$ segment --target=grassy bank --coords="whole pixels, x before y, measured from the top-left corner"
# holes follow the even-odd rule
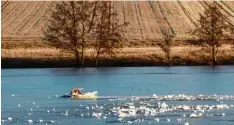
[[[99,66],[103,67],[120,66],[155,66],[178,65],[210,65],[211,59],[209,54],[203,51],[198,47],[180,46],[176,46],[172,48],[171,62],[169,65],[164,59],[164,53],[159,49],[161,48],[154,47],[128,48],[128,47],[115,51],[115,56],[113,57],[106,55],[101,55],[99,62]],[[59,50],[50,46],[40,46],[42,47],[34,46],[30,47],[12,47],[10,48],[2,47],[2,68],[34,68],[57,67],[76,67],[76,61],[71,53],[63,53]],[[217,57],[219,65],[234,65],[234,53],[233,48],[229,45],[225,45],[221,47],[220,52]],[[93,49],[86,49],[85,62],[85,67],[95,67],[95,61],[92,57]]]

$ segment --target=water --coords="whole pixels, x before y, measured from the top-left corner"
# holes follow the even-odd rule
[[[234,66],[221,66],[213,68],[204,66],[205,67],[142,67],[120,68],[95,68],[75,69],[71,68],[61,69],[2,69],[2,106],[1,110],[2,116],[2,124],[11,124],[15,125],[32,124],[70,125],[79,124],[91,125],[96,124],[121,125],[136,124],[143,125],[154,124],[163,125],[174,124],[183,125],[187,123],[194,125],[205,125],[209,124],[216,125],[229,125],[234,124]],[[58,98],[65,93],[69,93],[71,89],[76,87],[86,88],[82,91],[87,92],[98,91],[98,100],[75,100]]]

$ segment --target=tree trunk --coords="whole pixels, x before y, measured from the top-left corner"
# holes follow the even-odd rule
[[[100,50],[100,48],[98,48],[96,57],[95,60],[95,64],[97,68],[98,66],[98,62]]]
[[[95,62],[96,67],[98,67],[98,57],[97,59],[96,57]]]
[[[213,66],[216,65],[216,59],[215,50],[215,46],[212,46],[212,64]]]
[[[168,65],[170,65],[170,52],[171,51],[167,50],[166,55]]]
[[[167,52],[167,58],[169,64],[170,61],[170,52]]]
[[[81,66],[84,67],[84,41],[82,41],[82,45],[81,58]]]
[[[78,68],[80,66],[79,53],[76,47],[75,49],[75,53],[77,66]]]

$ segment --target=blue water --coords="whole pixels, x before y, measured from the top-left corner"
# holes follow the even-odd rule
[[[203,66],[201,67],[151,67],[107,68],[93,68],[75,69],[71,68],[61,69],[57,68],[39,69],[1,69],[2,77],[1,85],[2,89],[2,106],[1,110],[2,116],[2,124],[13,124],[17,125],[30,124],[61,124],[66,125],[83,124],[87,125],[100,124],[116,124],[120,125],[129,124],[140,124],[144,125],[149,124],[183,124],[187,122],[194,125],[220,124],[225,125],[234,124],[234,112],[233,108],[218,110],[213,110],[206,113],[206,116],[198,118],[182,117],[183,113],[184,114],[188,115],[192,113],[191,111],[184,111],[180,112],[176,111],[161,113],[154,116],[141,116],[127,117],[120,120],[117,114],[109,110],[116,106],[126,106],[130,101],[134,105],[141,105],[144,103],[155,105],[160,101],[156,100],[133,100],[129,99],[123,100],[118,100],[113,101],[108,99],[86,100],[75,100],[58,98],[65,93],[69,93],[71,89],[77,87],[86,88],[82,91],[87,92],[98,91],[98,97],[113,96],[123,97],[138,96],[167,95],[176,94],[197,95],[201,94],[206,95],[234,95],[234,66],[224,66],[214,67]],[[184,104],[193,106],[200,105],[210,105],[225,104],[230,105],[234,104],[233,99],[220,102],[213,100],[173,101],[165,101],[166,104],[170,105],[182,105]],[[99,112],[106,117],[97,118],[92,116],[92,112]],[[92,110],[85,108],[87,107],[96,106],[104,108],[96,108]],[[160,118],[160,122],[153,120],[156,116]],[[141,122],[135,122],[136,119],[145,119]],[[224,117],[216,114],[225,113]],[[28,120],[32,120],[34,123],[28,123]],[[209,113],[216,115],[212,116],[208,116]],[[181,122],[175,119],[182,118]],[[67,111],[69,115],[63,115]],[[10,116],[12,120],[7,120]],[[39,123],[39,119],[44,121]],[[170,122],[169,122],[165,119],[170,119]]]

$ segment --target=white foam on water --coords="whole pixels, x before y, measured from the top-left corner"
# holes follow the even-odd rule
[[[191,113],[189,117],[192,118],[198,118],[199,116],[197,114],[193,113],[192,114]]]
[[[217,94],[211,95],[201,95],[203,94],[197,95],[188,95],[182,94],[174,95],[176,94],[168,95],[158,95],[154,94],[151,96],[100,96],[96,98],[101,99],[107,99],[111,101],[120,100],[150,100],[167,101],[183,101],[200,100],[217,100],[221,103],[223,103],[223,100],[234,100],[234,96],[232,95],[215,95]]]
[[[74,116],[89,117],[92,117],[100,119],[109,119],[109,117],[115,117],[118,121],[126,123],[126,122],[130,124],[140,122],[144,122],[144,120],[150,119],[155,122],[161,122],[159,121],[168,122],[173,122],[175,121],[181,124],[189,125],[189,122],[185,122],[186,119],[195,118],[219,116],[220,117],[224,117],[229,114],[224,111],[231,109],[233,110],[234,106],[233,104],[225,104],[227,100],[234,101],[234,96],[230,95],[201,95],[203,94],[197,95],[187,95],[183,94],[173,95],[175,94],[167,95],[158,95],[154,94],[151,96],[101,96],[97,99],[106,99],[110,103],[102,104],[89,104],[83,103],[77,106],[75,111],[80,114]],[[179,117],[173,118],[169,117],[161,118],[160,114],[161,115],[167,115],[167,113],[174,113],[177,112],[183,113]],[[63,112],[62,114],[69,117],[70,116],[74,117],[73,111],[69,109],[69,116],[68,115],[68,111]],[[195,100],[201,101],[203,104],[191,103],[183,103],[183,101],[197,101]],[[205,100],[215,100],[211,103],[205,103]],[[8,117],[8,121],[12,121],[12,118]],[[57,107],[56,107],[57,112],[61,111]],[[52,120],[47,123],[54,123],[54,121]],[[29,109],[33,112],[33,107]],[[130,118],[135,118],[131,122]],[[31,103],[34,105],[37,103],[33,102]],[[55,111],[55,108],[50,108],[54,111]],[[50,113],[50,110],[47,110],[47,113]],[[34,123],[32,122],[28,120],[28,123]],[[43,122],[43,120],[39,120],[39,122]],[[155,103],[151,103],[152,100]],[[32,115],[29,112],[28,115]],[[215,112],[221,110],[217,113]],[[20,104],[17,105],[20,107]],[[176,103],[172,103],[176,101]],[[37,108],[40,106],[36,106]]]
[[[159,122],[161,120],[159,118],[155,118],[155,121]]]
[[[67,116],[68,116],[68,111],[66,110],[64,115]]]
[[[132,124],[132,121],[129,121],[126,123],[131,124]]]
[[[180,123],[181,122],[187,118],[195,118],[219,116],[226,116],[225,112],[216,114],[214,112],[218,111],[216,110],[224,111],[228,110],[233,107],[233,105],[225,104],[226,103],[219,104],[221,103],[214,104],[216,103],[203,104],[206,102],[201,99],[202,98],[207,97],[204,100],[210,100],[219,98],[223,98],[221,100],[233,98],[233,96],[229,96],[211,95],[212,96],[203,95],[193,96],[189,95],[189,99],[192,100],[199,100],[200,104],[194,105],[191,103],[187,104],[183,102],[188,100],[183,100],[180,102],[174,103],[176,104],[169,102],[171,101],[178,100],[178,98],[183,99],[181,98],[186,98],[188,99],[188,95],[180,94],[182,95],[177,95],[175,96],[171,95],[161,96],[157,96],[158,98],[165,97],[169,99],[164,101],[158,100],[160,101],[154,100],[151,104],[151,100],[147,101],[141,100],[135,102],[131,100],[130,104],[129,101],[122,101],[122,103],[113,103],[110,101],[111,103],[102,104],[96,105],[98,104],[89,105],[83,104],[85,105],[80,105],[79,109],[74,110],[79,113],[82,118],[85,114],[86,117],[92,117],[100,119],[101,118],[106,119],[109,117],[113,117],[117,116],[118,120],[120,121],[127,122],[127,119],[132,118],[137,118],[132,121],[135,122],[143,122],[144,118],[149,119],[155,120],[155,122],[159,122],[160,121],[159,117],[161,116],[159,115],[166,115],[167,117],[167,113],[177,113],[179,112],[184,114],[179,117],[175,118],[175,121]],[[174,119],[165,119],[161,118],[162,121],[169,121],[167,122],[173,121],[174,123]],[[130,98],[136,98],[132,96],[131,96]],[[182,121],[181,117],[184,117]],[[143,118],[142,120],[138,118]],[[90,113],[91,115],[87,114]],[[120,98],[123,99],[123,97]],[[126,96],[125,99],[127,98]],[[195,98],[197,99],[192,99]],[[72,116],[72,111],[71,114]]]
[[[12,121],[12,118],[10,117],[7,118],[9,119],[7,120]]]
[[[181,118],[177,118],[177,121],[180,122],[183,120]]]
[[[28,123],[33,123],[33,120],[28,120]]]
[[[99,113],[93,112],[92,116],[98,118],[100,118],[102,115],[102,113]]]
[[[185,124],[183,125],[190,125],[189,122],[185,122]]]
[[[55,123],[55,121],[54,120],[50,120],[50,123]]]

